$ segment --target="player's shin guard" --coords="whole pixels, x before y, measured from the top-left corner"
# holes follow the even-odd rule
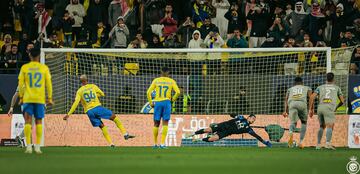
[[[162,145],[166,144],[165,143],[165,141],[168,131],[168,126],[166,125],[167,126],[163,126],[162,129],[161,144]]]
[[[113,144],[113,143],[109,134],[108,130],[106,126],[102,127],[104,128],[101,128],[103,135],[107,142],[111,145]]]
[[[117,116],[114,120],[114,121],[116,125],[119,129],[123,136],[124,135],[127,133],[127,132],[122,123],[118,117]]]
[[[43,133],[43,130],[42,132],[43,128],[43,125],[41,124],[36,124],[36,144],[39,145],[40,145]]]
[[[157,139],[158,135],[159,127],[153,127],[153,132],[154,144],[157,145]]]
[[[307,127],[306,122],[304,125],[304,122],[301,126],[300,135],[300,143],[302,143],[304,139],[306,132]]]
[[[31,145],[31,131],[32,127],[31,124],[25,124],[24,131],[25,138],[27,146]]]
[[[326,128],[326,143],[329,144],[330,144],[332,138],[332,134],[333,130],[332,128]]]
[[[205,134],[204,129],[201,129],[195,132],[196,136],[198,134],[204,134],[204,132]]]
[[[319,128],[318,133],[318,139],[317,144],[320,145],[321,144],[321,140],[323,135],[323,128]]]

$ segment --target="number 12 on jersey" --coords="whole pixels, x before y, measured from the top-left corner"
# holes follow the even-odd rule
[[[166,97],[167,92],[169,88],[168,86],[159,86],[159,95],[161,98],[163,94],[163,97]],[[162,93],[162,92],[164,88],[164,93]]]

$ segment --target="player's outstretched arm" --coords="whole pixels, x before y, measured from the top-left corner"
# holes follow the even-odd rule
[[[272,147],[272,143],[271,145],[270,141],[266,141],[264,140],[257,134],[252,130],[248,133],[251,135],[256,138],[256,139],[264,144],[268,147]]]
[[[75,100],[69,112],[67,112],[69,113],[65,115],[63,119],[66,120],[68,119],[70,115],[74,112],[77,107],[79,103],[81,98],[79,94],[77,93]]]

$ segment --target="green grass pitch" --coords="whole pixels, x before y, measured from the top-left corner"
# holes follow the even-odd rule
[[[150,147],[119,147],[115,148],[105,147],[49,147],[43,148],[43,154],[39,155],[35,154],[24,154],[24,149],[12,147],[0,147],[0,174],[6,174],[10,173],[43,174],[80,174],[78,173],[91,174],[100,173],[105,174],[109,173],[126,174],[140,173],[149,174],[161,173],[174,174],[194,174],[198,173],[215,174],[231,173],[246,174],[266,174],[270,173],[305,174],[347,174],[346,166],[351,156],[356,156],[360,159],[360,151],[352,149],[340,148],[335,151],[325,150],[316,150],[313,148],[299,149],[277,148],[255,148],[233,147],[171,147],[168,149],[153,149]]]

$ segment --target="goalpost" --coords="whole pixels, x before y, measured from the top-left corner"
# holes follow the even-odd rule
[[[280,115],[284,109],[284,98],[287,89],[293,85],[293,81],[296,76],[302,76],[305,84],[313,89],[325,82],[325,72],[334,72],[336,76],[336,84],[342,88],[343,92],[347,96],[348,78],[347,80],[351,54],[354,48],[332,50],[328,47],[314,47],[312,48],[257,48],[235,49],[53,49],[49,48],[41,50],[41,58],[49,67],[52,75],[53,87],[53,99],[56,104],[46,112],[50,114],[65,114],[70,108],[77,90],[80,86],[79,78],[80,74],[88,74],[89,82],[98,85],[107,95],[101,99],[103,105],[118,114],[133,114],[148,113],[152,111],[147,105],[146,91],[153,79],[159,75],[161,66],[168,66],[171,70],[171,77],[176,80],[182,91],[182,95],[173,107],[173,114],[182,115],[227,115],[231,113],[246,114],[252,113],[262,115],[277,115],[280,123]],[[338,109],[338,113],[346,113],[346,107]],[[83,109],[79,106],[75,113],[82,114]]]

